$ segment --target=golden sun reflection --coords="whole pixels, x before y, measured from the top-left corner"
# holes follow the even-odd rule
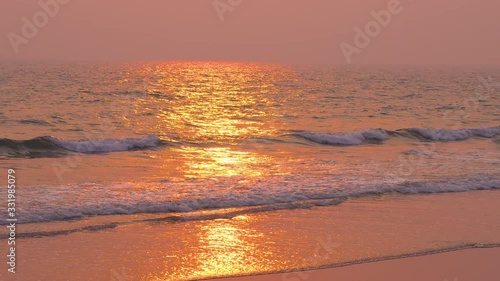
[[[259,157],[254,153],[233,150],[233,149],[225,147],[212,147],[208,148],[184,147],[181,149],[185,159],[185,165],[181,168],[186,168],[185,175],[186,177],[195,178],[211,178],[220,177],[243,176],[251,177],[252,176],[259,176],[263,173],[259,167],[266,161],[266,157]]]
[[[150,127],[159,128],[162,133],[174,132],[183,136],[185,140],[198,143],[223,141],[228,143],[241,138],[275,134],[280,128],[276,121],[280,114],[281,106],[274,97],[280,91],[276,84],[286,77],[291,74],[280,66],[258,64],[220,63],[200,63],[180,63],[156,64],[152,66],[144,66],[142,70],[148,73],[136,73],[143,76],[148,88],[143,90],[148,94],[139,105],[139,111],[156,116],[156,124],[142,124]],[[281,77],[276,75],[282,73]]]
[[[250,149],[243,151],[237,148],[243,143],[253,143],[255,139],[277,137],[283,128],[280,121],[282,106],[274,96],[280,92],[276,85],[293,74],[281,66],[260,64],[250,64],[215,62],[200,62],[198,63],[158,63],[144,66],[141,71],[148,85],[146,97],[135,101],[135,108],[139,111],[137,115],[146,116],[139,121],[142,134],[157,134],[163,139],[180,144],[173,152],[185,162],[176,164],[175,169],[179,175],[189,178],[206,178],[240,176],[252,177],[261,176],[272,163],[271,157],[263,157]],[[172,163],[165,162],[165,170],[172,168]]]
[[[142,279],[146,281],[195,280],[243,274],[255,274],[269,271],[283,265],[283,261],[276,260],[276,245],[261,227],[262,219],[249,215],[239,215],[229,219],[218,219],[198,221],[182,226],[183,230],[186,231],[186,235],[175,240],[181,242],[174,245],[164,244],[168,250],[164,256],[163,270],[145,275]]]
[[[246,216],[239,216],[229,220],[227,219],[214,220],[200,227],[200,236],[199,241],[201,248],[199,253],[196,259],[199,263],[196,271],[190,275],[195,278],[201,278],[213,276],[229,276],[245,272],[259,272],[268,268],[264,261],[272,257],[272,253],[265,248],[259,247],[259,242],[263,241],[263,234],[248,225],[250,222]]]

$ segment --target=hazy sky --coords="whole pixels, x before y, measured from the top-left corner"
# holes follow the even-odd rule
[[[350,52],[349,59],[354,64],[500,64],[500,0],[401,0],[398,6],[396,0],[144,0],[3,0],[0,4],[0,59],[87,60],[225,60],[305,63],[345,64],[347,60],[339,45],[344,42]],[[388,5],[397,6],[398,13],[392,13],[390,21],[384,22],[385,28],[368,22],[375,20],[370,11],[388,10]],[[355,45],[356,26],[364,30],[368,23],[374,36]],[[40,3],[54,3],[60,1],[59,9],[52,5],[45,12]]]

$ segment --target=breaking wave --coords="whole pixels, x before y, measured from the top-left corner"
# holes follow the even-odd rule
[[[388,134],[385,130],[379,129],[369,129],[367,130],[360,131],[349,133],[324,133],[304,132],[300,132],[296,134],[301,137],[310,141],[322,144],[339,145],[358,145],[369,142],[380,142],[385,140],[389,138]]]
[[[101,153],[134,150],[155,147],[161,144],[159,137],[153,135],[149,135],[141,138],[120,138],[98,139],[74,140],[66,140],[48,136],[38,137],[28,140],[14,140],[5,138],[0,140],[0,157],[14,157],[36,158],[43,157],[58,157],[66,154],[70,152],[87,153]]]
[[[302,131],[291,134],[310,141],[321,144],[334,145],[359,145],[367,143],[380,143],[392,137],[399,137],[423,140],[428,141],[461,141],[476,137],[487,138],[492,138],[500,134],[500,126],[496,127],[489,127],[469,129],[420,128],[407,128],[394,131],[379,129],[370,129],[353,132],[337,133],[321,133]]]
[[[217,187],[210,187],[207,191],[195,193],[188,197],[178,198],[179,187],[170,185],[176,183],[154,183],[154,188],[145,188],[141,191],[133,191],[130,184],[120,183],[108,185],[77,186],[31,187],[25,191],[24,197],[34,200],[24,210],[20,223],[26,223],[69,220],[93,216],[120,215],[147,213],[186,213],[196,211],[230,208],[251,208],[237,213],[304,208],[308,208],[340,204],[350,197],[357,197],[381,195],[389,193],[412,194],[425,194],[500,189],[500,179],[496,177],[472,177],[468,178],[453,178],[444,180],[398,181],[384,180],[378,181],[357,179],[345,186],[328,179],[324,179],[314,187],[305,186],[300,178],[292,180],[297,183],[284,186],[281,182],[266,182],[249,190],[229,190],[225,192],[216,192]],[[52,198],[67,198],[67,194],[71,193],[75,197],[74,189],[81,191],[73,203],[65,201],[54,204],[53,208],[48,208],[28,193],[36,193],[41,191],[48,192]],[[97,194],[104,191],[110,196],[100,198],[94,197],[88,198],[84,194]],[[187,189],[198,189],[195,183],[190,183]],[[183,215],[180,220],[190,219]],[[234,182],[227,185],[234,186]],[[207,185],[202,182],[198,184]]]

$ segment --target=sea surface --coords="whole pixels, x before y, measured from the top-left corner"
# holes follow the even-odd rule
[[[415,67],[411,68],[298,66],[251,63],[197,62],[75,63],[44,63],[23,62],[0,64],[0,167],[5,174],[9,168],[16,170],[19,196],[17,200],[20,237],[45,237],[90,230],[97,230],[138,221],[212,220],[245,214],[339,205],[351,198],[398,193],[410,198],[414,194],[500,189],[500,70],[475,67],[438,68]],[[0,200],[0,206],[6,207],[6,200]]]

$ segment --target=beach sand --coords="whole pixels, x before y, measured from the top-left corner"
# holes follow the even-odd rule
[[[439,281],[498,280],[499,272],[498,261],[500,257],[498,249],[471,249],[411,258],[402,258],[410,254],[418,255],[478,247],[494,247],[500,244],[500,191],[478,191],[472,192],[420,195],[391,195],[351,198],[339,205],[301,209],[227,214],[211,213],[209,218],[200,214],[178,214],[178,219],[155,222],[131,222],[149,217],[162,218],[165,214],[110,217],[105,219],[119,222],[115,227],[73,232],[65,235],[51,235],[43,237],[22,237],[23,233],[35,230],[52,231],[60,227],[70,229],[85,224],[96,224],[91,220],[49,224],[19,225],[18,261],[15,275],[1,272],[0,280],[74,280],[118,281],[133,280],[183,280],[204,279],[229,276],[243,276],[309,269],[327,268],[348,262],[365,262],[359,265],[307,272],[309,279],[304,279],[305,273],[253,276],[241,280],[385,280],[434,280]],[[402,259],[365,263],[393,257]],[[6,243],[2,243],[0,251],[7,252]],[[101,215],[98,224],[105,224]]]
[[[500,277],[500,268],[498,263],[500,256],[500,248],[494,248],[490,249],[471,249],[437,254],[367,263],[335,268],[307,271],[243,277],[216,279],[222,281],[303,281],[307,280],[316,281],[332,281],[336,280],[349,281],[467,281],[498,281]]]

